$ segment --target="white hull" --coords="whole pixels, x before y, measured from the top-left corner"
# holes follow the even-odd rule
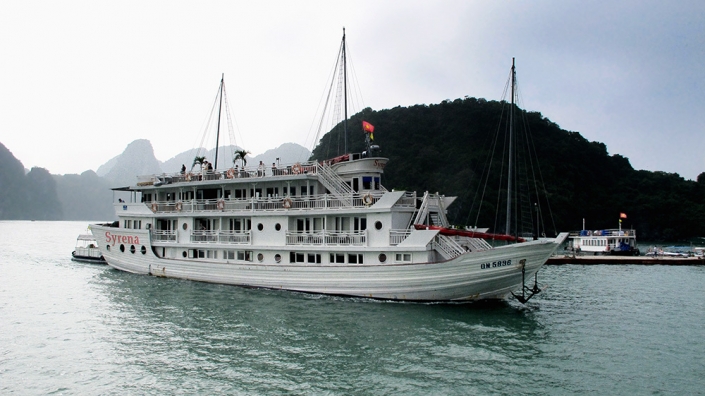
[[[109,265],[117,269],[133,273],[240,286],[289,290],[302,292],[396,300],[423,301],[458,301],[488,299],[503,299],[513,291],[521,291],[523,278],[528,283],[568,234],[562,234],[554,239],[546,239],[505,246],[489,250],[465,253],[447,261],[430,263],[376,264],[308,264],[300,263],[250,262],[246,263],[224,260],[162,258],[155,256],[151,248],[150,232],[146,230],[130,230],[93,225],[91,229],[99,244]],[[128,248],[121,252],[114,240],[121,235],[139,237],[134,253]],[[146,253],[141,253],[141,246],[146,246]],[[106,231],[111,237],[110,242],[106,237]]]

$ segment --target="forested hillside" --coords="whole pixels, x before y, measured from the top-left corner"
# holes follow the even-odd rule
[[[588,229],[617,228],[620,212],[628,215],[621,226],[636,229],[641,240],[676,240],[705,235],[705,178],[702,173],[697,182],[685,180],[677,174],[633,170],[627,158],[617,154],[609,154],[604,144],[587,140],[578,133],[566,131],[537,112],[518,111],[516,116],[530,130],[553,217],[551,222],[549,210],[544,210],[548,234],[557,231],[579,230],[585,218]],[[458,200],[449,208],[449,220],[456,225],[489,226],[495,223],[494,204],[485,202],[480,217],[476,219],[478,189],[484,188],[480,179],[489,154],[489,141],[498,127],[506,103],[473,98],[464,98],[432,105],[420,105],[376,111],[367,108],[349,120],[348,151],[364,151],[364,134],[360,126],[363,119],[375,125],[375,143],[381,146],[381,155],[390,159],[385,171],[384,184],[387,188],[414,190],[420,193],[427,191],[458,196]],[[322,138],[311,157],[320,160],[336,156],[342,140],[340,124]],[[485,197],[495,197],[501,188],[498,184],[487,184]],[[619,147],[611,147],[612,152],[619,152]]]
[[[0,143],[0,219],[9,220],[29,219],[34,220],[61,220],[63,216],[61,205],[57,199],[56,184],[48,171],[42,168],[33,168],[26,174],[23,166],[5,146]]]

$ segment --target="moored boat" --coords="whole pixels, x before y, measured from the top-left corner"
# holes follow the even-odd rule
[[[107,264],[97,244],[96,238],[91,234],[80,234],[77,238],[76,245],[71,258],[74,261],[101,264]]]
[[[628,230],[616,229],[603,229],[599,230],[582,230],[578,232],[574,232],[569,235],[570,242],[568,248],[572,250],[577,254],[598,255],[615,255],[636,256],[641,255],[636,242],[636,231],[633,229]]]
[[[617,229],[606,229],[588,230],[585,226],[585,220],[583,220],[583,230],[570,233],[567,249],[578,255],[604,255],[637,256],[641,255],[636,240],[636,229],[622,229],[622,221],[628,217],[625,213],[620,213],[618,222],[619,226]]]
[[[513,294],[523,303],[540,291],[534,275],[569,234],[563,233],[554,238],[536,237],[528,241],[508,235],[454,232],[446,217],[448,207],[455,199],[437,193],[387,190],[382,183],[387,159],[379,155],[379,147],[371,144],[372,125],[365,121],[362,127],[368,138],[365,152],[348,152],[329,160],[299,162],[269,167],[260,167],[222,168],[214,167],[198,174],[186,173],[141,176],[135,185],[114,190],[129,198],[114,205],[120,222],[91,226],[109,266],[132,273],[234,285],[326,294],[413,301],[462,301],[486,299],[503,299]],[[490,244],[490,239],[503,241],[497,246]],[[525,286],[534,277],[533,287]]]

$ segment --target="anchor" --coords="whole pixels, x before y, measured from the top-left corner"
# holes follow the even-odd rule
[[[543,291],[538,286],[537,278],[538,270],[535,274],[534,284],[533,287],[528,287],[525,283],[525,260],[521,260],[522,268],[522,291],[521,295],[516,294],[512,291],[511,293],[517,300],[523,304],[527,302],[535,295]]]

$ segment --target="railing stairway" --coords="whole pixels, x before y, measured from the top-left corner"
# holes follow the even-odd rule
[[[346,206],[350,207],[353,205],[353,201],[352,197],[354,192],[350,186],[338,175],[333,171],[329,165],[324,165],[319,163],[317,166],[317,172],[319,176],[319,180],[325,187],[327,189]]]
[[[409,225],[410,228],[414,224],[427,224],[427,218],[429,225],[435,225],[445,227],[449,225],[447,218],[445,214],[446,209],[443,203],[443,197],[437,194],[431,194],[425,192],[420,206],[416,213],[415,217],[412,216],[412,221]]]
[[[453,238],[441,234],[437,234],[434,246],[436,251],[437,251],[447,260],[454,258],[464,253],[466,250],[456,242]]]

